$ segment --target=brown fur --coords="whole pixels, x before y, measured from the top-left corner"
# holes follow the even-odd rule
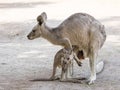
[[[82,49],[81,51],[78,51],[77,56],[80,60],[83,59],[85,59],[83,53]]]
[[[84,56],[82,49],[81,51],[79,51],[79,47],[75,45],[72,45],[73,50],[74,54],[74,58],[78,65],[79,66],[81,66],[82,63],[80,62],[85,59]]]

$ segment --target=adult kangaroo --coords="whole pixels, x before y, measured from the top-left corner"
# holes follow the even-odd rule
[[[96,61],[99,49],[102,47],[106,39],[106,34],[104,29],[104,25],[103,25],[97,20],[93,17],[92,16],[85,13],[76,13],[72,15],[62,22],[59,26],[55,28],[51,28],[46,25],[47,16],[45,12],[42,13],[42,14],[37,17],[38,24],[37,24],[29,34],[27,37],[28,37],[28,39],[32,40],[41,36],[42,37],[46,39],[53,44],[57,45],[61,45],[62,46],[68,50],[70,50],[72,49],[72,45],[77,45],[79,48],[79,50],[82,50],[84,54],[84,57],[88,57],[89,59],[91,74],[88,84],[93,84],[96,79]]]

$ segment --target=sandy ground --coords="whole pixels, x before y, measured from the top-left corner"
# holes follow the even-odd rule
[[[0,0],[0,56],[0,90],[119,90],[120,88],[120,13],[118,12],[120,9],[120,4],[119,0],[112,0],[108,1],[100,0],[91,0],[89,3],[89,0]],[[107,39],[104,45],[99,54],[98,60],[104,60],[105,62],[105,67],[102,73],[98,74],[97,77],[96,83],[92,85],[88,85],[85,83],[82,84],[78,83],[68,83],[56,81],[46,82],[39,81],[33,82],[31,80],[42,78],[49,78],[51,74],[52,70],[53,59],[55,54],[61,47],[52,45],[52,44],[41,38],[31,41],[27,40],[26,36],[30,31],[32,28],[36,23],[35,17],[36,18],[42,11],[46,11],[48,15],[48,22],[46,23],[52,27],[54,27],[61,23],[64,19],[73,13],[78,12],[84,12],[88,13],[92,15],[98,19],[105,25],[107,34]],[[89,65],[88,60],[85,60],[82,67],[77,67],[79,66],[75,65],[74,70],[74,76],[82,77],[86,77],[88,78],[90,74],[89,69]]]

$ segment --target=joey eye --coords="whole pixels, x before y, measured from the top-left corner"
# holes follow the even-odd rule
[[[65,61],[64,64],[67,64]]]
[[[63,60],[63,63],[64,65],[67,64],[66,61]]]
[[[67,58],[68,61],[70,58]]]

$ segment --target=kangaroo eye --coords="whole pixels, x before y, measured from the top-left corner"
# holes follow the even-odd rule
[[[34,33],[35,33],[35,30],[31,31]]]

